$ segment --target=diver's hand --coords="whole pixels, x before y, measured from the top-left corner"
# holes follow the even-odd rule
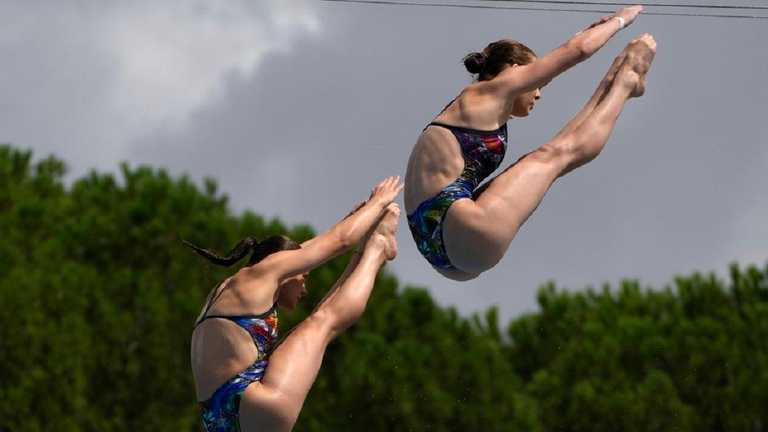
[[[396,197],[402,190],[404,185],[400,181],[400,176],[392,176],[384,179],[373,188],[368,201],[375,201],[383,207],[385,207],[394,201]]]
[[[635,5],[620,10],[613,16],[623,18],[625,22],[625,27],[626,27],[632,24],[643,9],[643,5]]]
[[[608,15],[602,17],[597,21],[593,23],[581,32],[585,31],[603,24],[612,20],[618,17],[624,18],[624,27],[626,27],[633,23],[637,16],[639,15],[643,8],[641,5],[636,5],[634,6],[627,7],[620,10],[614,14]]]

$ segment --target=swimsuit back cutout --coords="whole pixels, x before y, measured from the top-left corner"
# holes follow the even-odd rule
[[[475,187],[499,167],[506,153],[508,136],[506,123],[494,130],[486,131],[444,124],[439,122],[432,122],[427,126],[437,126],[450,130],[458,141],[465,163],[464,171],[459,176],[475,182]]]
[[[277,338],[277,332],[278,318],[276,305],[273,305],[269,310],[261,314],[255,315],[237,315],[233,316],[225,315],[211,315],[203,317],[196,325],[199,325],[206,320],[211,319],[226,319],[236,324],[248,332],[260,354],[267,355],[271,350],[272,345]]]
[[[267,312],[257,315],[243,315],[235,316],[213,315],[203,317],[197,325],[208,319],[225,319],[233,322],[249,333],[257,349],[257,357],[254,363],[246,369],[224,383],[205,401],[199,402],[204,432],[233,432],[240,431],[239,418],[239,410],[241,395],[251,383],[261,380],[268,364],[268,357],[274,347],[278,334],[277,330],[278,324],[277,308],[274,304]]]
[[[456,269],[448,258],[444,245],[442,224],[449,207],[457,200],[463,198],[472,198],[474,192],[483,180],[499,167],[506,153],[508,136],[506,124],[493,131],[485,131],[433,122],[428,125],[442,127],[451,131],[459,143],[464,161],[464,167],[458,178],[444,188],[435,196],[421,203],[408,217],[409,227],[420,252],[434,267],[442,269]]]

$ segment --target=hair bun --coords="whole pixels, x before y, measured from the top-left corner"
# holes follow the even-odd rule
[[[486,55],[482,53],[477,52],[473,52],[464,57],[463,62],[467,71],[473,74],[477,74],[482,71],[486,61]]]

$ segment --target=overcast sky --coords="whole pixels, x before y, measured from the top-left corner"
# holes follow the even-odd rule
[[[471,80],[459,61],[466,53],[482,49],[490,41],[508,37],[523,41],[540,54],[554,48],[601,15],[597,14],[361,5],[287,0],[235,1],[34,2],[0,1],[0,54],[4,60],[0,80],[0,141],[32,149],[38,158],[53,153],[69,162],[71,179],[93,169],[116,172],[120,160],[166,167],[174,174],[216,178],[237,212],[249,209],[266,216],[325,229],[368,193],[372,185],[386,175],[404,174],[407,157],[422,127]],[[550,279],[571,290],[617,282],[624,277],[639,278],[644,285],[664,286],[676,275],[699,270],[725,274],[729,262],[765,264],[768,259],[768,175],[768,87],[768,20],[640,16],[632,26],[615,36],[600,52],[549,84],[531,117],[509,122],[510,144],[504,167],[551,137],[585,102],[617,53],[637,34],[651,32],[659,45],[644,98],[629,101],[604,152],[594,161],[558,181],[515,239],[505,259],[493,270],[468,283],[452,282],[437,275],[417,252],[403,216],[399,238],[400,255],[390,268],[403,282],[428,287],[438,301],[467,313],[498,304],[504,320],[534,308],[537,286]]]

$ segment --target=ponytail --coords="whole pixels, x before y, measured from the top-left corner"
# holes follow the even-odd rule
[[[247,237],[236,244],[226,256],[221,256],[210,250],[199,247],[186,240],[181,240],[184,244],[209,261],[217,265],[224,266],[230,266],[234,264],[250,253],[252,253],[247,265],[252,265],[259,262],[270,254],[284,250],[300,249],[300,245],[286,236],[278,235],[274,235],[259,241],[252,237]]]

